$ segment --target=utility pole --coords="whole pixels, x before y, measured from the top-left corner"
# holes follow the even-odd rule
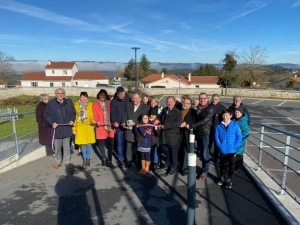
[[[226,67],[226,85],[225,96],[227,96],[227,88],[228,76],[228,72]]]
[[[135,52],[135,93],[137,90],[137,79],[138,81],[137,74],[137,60],[136,62],[137,50],[141,49],[138,47],[132,47],[131,50],[132,48]]]

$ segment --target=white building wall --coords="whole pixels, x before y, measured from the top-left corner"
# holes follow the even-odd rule
[[[46,76],[73,76],[72,71],[73,73],[72,69],[45,69],[45,72]],[[66,71],[66,74],[64,74],[64,71]],[[73,69],[75,67],[74,65]],[[54,70],[54,74],[53,72]],[[77,70],[78,72],[78,69]]]
[[[179,86],[179,82],[176,80],[174,80],[169,78],[166,78],[156,81],[153,82],[145,85],[145,88],[151,88],[153,86],[164,86],[166,88],[178,88]],[[183,88],[188,88],[189,86],[188,84],[180,82],[180,87]]]
[[[37,84],[36,88],[37,87],[50,87],[50,83],[53,83],[53,87],[71,87],[71,82],[69,81],[37,81],[31,80],[33,81],[21,81],[22,88],[23,87],[32,87],[32,82],[38,83]]]
[[[78,73],[78,67],[75,65],[74,65],[71,71],[71,75],[74,76],[77,71]]]

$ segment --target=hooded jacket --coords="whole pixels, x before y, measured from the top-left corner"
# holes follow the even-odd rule
[[[248,116],[245,112],[244,114],[241,118],[237,119],[234,119],[234,120],[239,126],[241,130],[242,134],[242,142],[240,146],[238,148],[236,154],[239,155],[244,155],[245,146],[247,141],[247,139],[249,136],[249,129],[248,120]]]

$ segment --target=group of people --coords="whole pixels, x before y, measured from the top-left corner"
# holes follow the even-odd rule
[[[197,152],[202,162],[202,171],[196,177],[201,180],[205,180],[209,171],[211,156],[210,152],[213,151],[214,161],[220,164],[220,181],[217,183],[231,189],[234,172],[243,169],[243,157],[246,141],[249,135],[250,116],[248,111],[243,105],[239,96],[235,96],[232,105],[228,108],[220,103],[220,98],[218,94],[213,95],[210,102],[207,93],[201,93],[198,99],[193,100],[189,95],[184,95],[180,98],[171,96],[166,98],[166,107],[160,107],[158,99],[152,96],[142,96],[137,92],[129,96],[123,87],[118,87],[115,94],[111,99],[106,90],[102,89],[97,93],[97,99],[94,103],[88,102],[88,92],[81,92],[78,101],[74,103],[65,96],[65,91],[62,87],[55,90],[55,99],[49,101],[49,96],[44,94],[40,95],[40,102],[36,109],[37,120],[39,127],[40,143],[46,146],[47,155],[51,156],[54,149],[56,162],[53,168],[58,169],[64,161],[66,167],[72,168],[70,149],[70,137],[75,134],[75,144],[80,146],[82,152],[83,162],[82,166],[89,167],[93,144],[97,143],[102,159],[102,166],[114,168],[112,159],[113,151],[115,150],[119,168],[124,166],[129,169],[134,165],[139,168],[138,174],[148,174],[151,170],[164,171],[169,175],[173,175],[178,170],[183,176],[188,173],[187,157],[189,152],[194,152],[194,149],[190,149],[189,138],[190,129],[193,129],[197,143]]]

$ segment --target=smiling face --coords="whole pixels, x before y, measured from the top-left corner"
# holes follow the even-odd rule
[[[141,98],[138,94],[134,94],[132,97],[132,101],[135,106],[136,104],[136,106],[140,104],[141,100]]]
[[[63,100],[65,96],[65,92],[64,91],[59,89],[55,94],[56,94],[57,101],[58,100],[60,101]]]
[[[88,97],[87,97],[83,95],[80,96],[80,100],[82,103],[86,103],[88,101]]]
[[[232,115],[228,114],[230,113],[225,112],[222,116],[223,120],[223,122],[227,124],[228,122],[229,124],[230,119],[231,121]]]
[[[200,94],[199,97],[200,104],[201,106],[205,106],[208,102],[208,98],[206,94]]]
[[[175,100],[171,97],[170,97],[166,100],[166,104],[167,106],[170,110],[174,108],[175,104]]]
[[[154,107],[158,105],[156,101],[155,100],[151,100],[150,105],[152,107]]]
[[[236,107],[236,108],[240,106],[242,101],[241,98],[234,98],[234,100],[233,101]]]

